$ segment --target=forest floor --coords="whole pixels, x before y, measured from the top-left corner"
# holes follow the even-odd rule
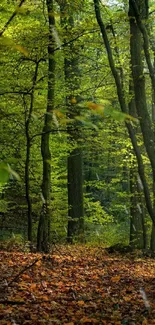
[[[0,325],[46,325],[51,324],[76,325],[80,324],[127,325],[139,324],[146,325],[155,324],[155,260],[150,258],[139,257],[138,254],[128,254],[124,255],[116,254],[108,254],[105,250],[100,247],[95,248],[75,245],[76,246],[66,246],[56,247],[51,255],[45,255],[15,252],[10,252],[0,251]]]

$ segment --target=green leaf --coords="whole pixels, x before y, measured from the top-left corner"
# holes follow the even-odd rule
[[[7,170],[5,165],[1,164],[0,167],[0,183],[3,184],[7,183],[9,178],[9,174],[8,170]]]
[[[87,116],[75,116],[75,120],[76,120],[82,123],[82,125],[88,128],[90,128],[94,129],[98,131],[98,127],[93,123],[92,122],[87,120]]]
[[[110,117],[119,122],[130,121],[139,121],[136,118],[128,114],[123,113],[117,110],[112,107],[100,104],[92,103],[94,102],[89,102],[87,105],[90,110],[95,114],[98,114],[104,117]]]
[[[2,36],[0,38],[0,45],[8,47],[14,48],[18,51],[25,55],[26,56],[28,56],[29,55],[27,50],[22,46],[18,44],[16,44],[11,38],[4,36],[6,37]]]
[[[0,166],[0,183],[1,185],[7,183],[10,177],[11,174],[15,179],[20,180],[20,178],[18,174],[11,168],[9,164],[1,163]]]
[[[14,11],[18,14],[27,14],[27,10],[29,9],[26,8],[17,6],[16,10]]]

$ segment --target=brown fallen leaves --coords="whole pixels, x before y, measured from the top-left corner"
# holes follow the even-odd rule
[[[55,254],[43,256],[38,254],[30,254],[15,252],[10,253],[1,251],[0,256],[0,325],[46,325],[50,324],[77,325],[87,324],[120,325],[148,325],[155,324],[155,260],[148,258],[140,258],[130,255],[123,256],[116,254],[108,255],[101,247],[94,248],[76,245],[78,246],[63,246],[55,250]]]

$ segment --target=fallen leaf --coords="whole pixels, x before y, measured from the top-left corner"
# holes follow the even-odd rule
[[[81,323],[85,323],[92,324],[98,323],[98,320],[94,318],[89,318],[85,316],[81,319]]]
[[[76,303],[80,306],[86,305],[84,304],[86,303],[82,300],[80,300]]]
[[[111,281],[116,283],[120,281],[120,276],[115,276],[111,278]]]

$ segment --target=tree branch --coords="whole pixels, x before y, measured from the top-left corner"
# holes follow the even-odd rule
[[[23,269],[9,282],[8,283],[8,287],[12,285],[13,282],[17,281],[18,278],[26,271],[36,264],[40,259],[37,258],[34,262],[33,260],[33,263],[27,266]]]
[[[127,113],[127,107],[125,102],[124,95],[122,87],[121,82],[117,69],[116,69],[114,61],[112,52],[108,38],[105,25],[104,24],[101,17],[99,6],[99,0],[94,0],[94,3],[96,18],[101,31],[103,40],[104,42],[108,57],[109,61],[109,63],[113,76],[115,80],[117,91],[117,93],[119,100],[122,112],[125,113]]]
[[[22,6],[25,1],[26,0],[21,0],[19,4],[9,19],[6,23],[3,28],[0,32],[0,36],[2,36],[5,31],[13,19],[18,13],[18,9]]]
[[[40,301],[36,300],[26,301],[20,301],[8,300],[2,299],[4,300],[0,300],[0,304],[16,305],[24,305],[28,303],[33,304],[49,303],[51,304],[51,300],[38,300]]]

